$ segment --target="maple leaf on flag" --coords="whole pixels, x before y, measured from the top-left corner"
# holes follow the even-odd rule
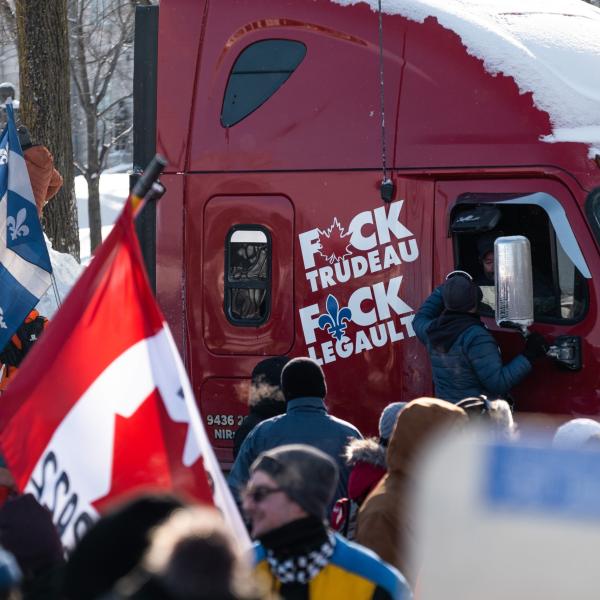
[[[153,392],[143,403],[131,417],[116,416],[110,490],[107,495],[92,502],[94,508],[101,514],[115,499],[133,494],[138,489],[175,489],[192,497],[199,495],[204,498],[212,498],[202,460],[197,460],[189,467],[185,467],[178,459],[183,453],[188,428],[171,420],[157,392]],[[130,443],[132,439],[136,440],[135,444]]]
[[[108,504],[144,488],[184,491],[202,503],[216,504],[243,546],[249,544],[249,538],[204,429],[186,373],[169,330],[149,286],[135,232],[129,201],[111,233],[28,355],[0,402],[0,448],[20,490],[32,492],[38,501],[49,508],[64,545],[71,549]]]
[[[332,264],[340,261],[353,254],[350,248],[350,242],[347,238],[351,235],[349,232],[345,233],[343,227],[339,222],[335,216],[332,224],[328,229],[324,230],[319,229],[319,247],[318,251],[325,259],[327,263]]]

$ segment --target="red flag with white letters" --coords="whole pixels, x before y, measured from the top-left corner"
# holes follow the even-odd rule
[[[142,489],[165,489],[179,491],[208,504],[216,503],[244,543],[248,539],[201,422],[187,377],[169,330],[148,285],[135,232],[129,202],[119,220],[24,363],[0,402],[0,449],[20,489],[31,492],[50,509],[65,546],[73,547],[110,501]]]

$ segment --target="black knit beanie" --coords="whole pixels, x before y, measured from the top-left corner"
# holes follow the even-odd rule
[[[280,387],[281,377],[282,370],[290,359],[284,356],[274,356],[260,361],[254,368],[251,375],[252,383],[256,385],[263,383],[273,386]]]
[[[40,504],[30,492],[7,501],[0,510],[0,543],[2,547],[12,553],[17,560],[21,569],[26,576],[31,577],[43,570],[60,565],[64,562],[63,557],[63,547],[49,510]]]
[[[325,398],[327,390],[324,373],[319,365],[314,360],[304,357],[300,357],[291,360],[284,366],[281,376],[281,386],[286,402],[301,397],[312,397]]]
[[[185,506],[185,502],[172,494],[164,493],[146,493],[132,498],[116,506],[96,522],[80,541],[71,554],[64,573],[63,596],[69,600],[88,600],[107,593],[117,581],[129,573],[138,564],[149,544],[148,534],[152,528],[160,524],[169,517],[172,512]]]
[[[481,290],[473,281],[466,276],[458,274],[448,279],[443,286],[442,291],[442,295],[445,307],[448,310],[458,312],[468,312],[477,307],[480,299]]]
[[[271,477],[290,499],[295,502],[310,515],[325,519],[327,508],[333,497],[338,477],[338,467],[332,458],[317,448],[303,444],[288,444],[261,453],[251,466],[250,472],[262,471]]]

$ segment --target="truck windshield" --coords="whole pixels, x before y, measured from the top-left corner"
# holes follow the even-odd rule
[[[600,244],[600,188],[595,188],[589,195],[586,201],[586,213],[597,242]]]

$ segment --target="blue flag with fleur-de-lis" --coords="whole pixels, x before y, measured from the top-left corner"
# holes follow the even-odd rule
[[[18,137],[12,105],[9,101],[6,108],[8,118],[6,127],[0,136],[0,350],[2,350],[11,337],[51,284],[52,269],[37,210],[25,161]]]

